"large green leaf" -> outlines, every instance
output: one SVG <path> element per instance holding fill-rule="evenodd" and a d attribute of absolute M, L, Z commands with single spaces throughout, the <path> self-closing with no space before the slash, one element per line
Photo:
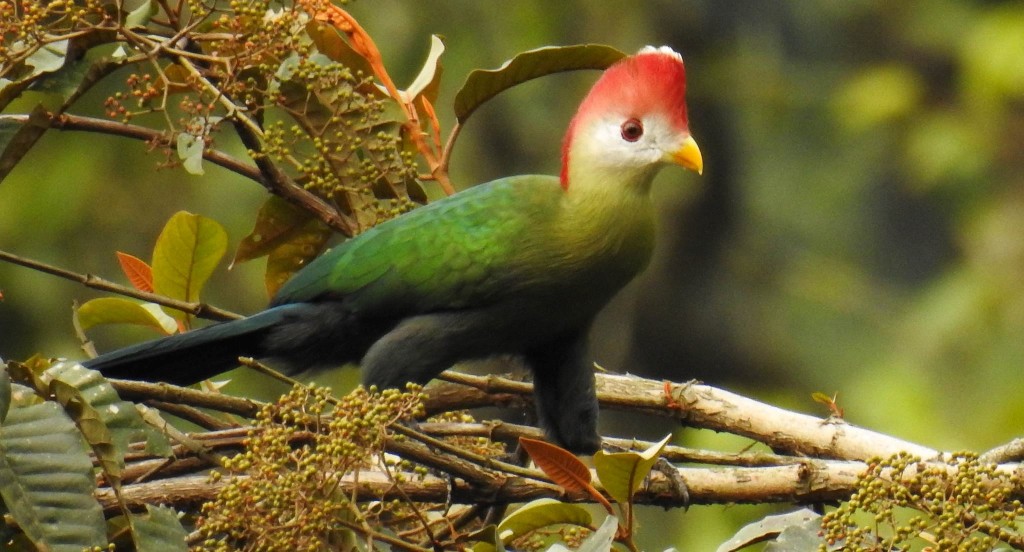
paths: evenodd
<path fill-rule="evenodd" d="M 123 455 L 119 455 L 113 443 L 113 438 L 109 430 L 102 420 L 99 413 L 86 401 L 75 387 L 57 379 L 50 381 L 50 389 L 54 398 L 72 418 L 78 427 L 81 434 L 92 449 L 99 463 L 105 477 L 115 489 L 120 489 L 121 475 L 124 466 Z"/>
<path fill-rule="evenodd" d="M 13 519 L 38 549 L 54 552 L 79 552 L 83 549 L 106 544 L 106 527 L 101 507 L 94 497 L 95 485 L 91 462 L 78 430 L 59 405 L 53 402 L 29 404 L 16 400 L 0 428 L 0 496 Z M 15 395 L 35 395 L 26 388 L 15 386 Z"/>
<path fill-rule="evenodd" d="M 188 547 L 186 543 L 187 534 L 173 509 L 162 506 L 147 505 L 147 514 L 130 514 L 130 521 L 133 537 L 137 550 L 144 552 L 150 551 L 171 552 L 188 552 Z"/>
<path fill-rule="evenodd" d="M 576 552 L 604 552 L 613 550 L 612 545 L 619 527 L 617 518 L 611 516 L 607 516 L 601 526 L 576 549 Z"/>
<path fill-rule="evenodd" d="M 716 552 L 734 552 L 752 545 L 774 539 L 787 531 L 794 529 L 787 538 L 792 546 L 797 542 L 807 542 L 812 545 L 801 548 L 793 547 L 777 547 L 773 550 L 817 550 L 822 540 L 816 536 L 820 528 L 820 515 L 808 509 L 804 508 L 799 510 L 777 515 L 771 515 L 743 527 L 730 539 L 719 546 Z M 813 533 L 813 537 L 809 541 L 804 538 L 807 532 Z"/>
<path fill-rule="evenodd" d="M 170 444 L 163 432 L 146 423 L 138 412 L 133 403 L 122 400 L 112 386 L 98 371 L 85 368 L 80 364 L 73 362 L 62 362 L 54 365 L 45 372 L 46 377 L 62 381 L 72 386 L 80 392 L 83 399 L 98 413 L 100 421 L 109 429 L 117 454 L 122 458 L 127 451 L 128 445 L 134 442 L 145 441 L 147 453 L 168 457 L 171 453 Z"/>
<path fill-rule="evenodd" d="M 171 217 L 158 238 L 154 251 L 152 263 L 154 289 L 156 293 L 180 300 L 192 302 L 198 301 L 201 290 L 227 250 L 227 234 L 221 225 L 212 219 L 181 211 Z M 186 313 L 165 307 L 165 312 L 180 320 L 186 319 Z"/>
<path fill-rule="evenodd" d="M 120 297 L 105 297 L 91 300 L 80 306 L 76 312 L 83 331 L 102 324 L 124 323 L 151 327 L 165 334 L 175 333 L 177 326 L 175 320 L 163 312 L 159 306 L 151 303 L 143 304 Z"/>
<path fill-rule="evenodd" d="M 456 95 L 454 105 L 456 117 L 461 124 L 481 105 L 503 91 L 530 80 L 550 74 L 581 69 L 604 69 L 625 56 L 623 52 L 609 46 L 594 44 L 556 47 L 544 47 L 519 54 L 495 70 L 475 70 L 470 73 L 466 81 Z"/>
<path fill-rule="evenodd" d="M 541 498 L 526 504 L 518 509 L 503 520 L 498 527 L 498 535 L 504 543 L 510 542 L 530 532 L 553 525 L 566 524 L 588 527 L 592 524 L 591 514 L 581 506 L 563 502 L 550 498 Z"/>

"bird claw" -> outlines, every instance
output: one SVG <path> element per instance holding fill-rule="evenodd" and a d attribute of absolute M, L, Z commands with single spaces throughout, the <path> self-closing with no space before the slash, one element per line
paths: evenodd
<path fill-rule="evenodd" d="M 673 496 L 683 506 L 684 510 L 688 510 L 690 503 L 690 495 L 688 487 L 686 483 L 674 465 L 663 457 L 659 457 L 653 466 L 653 470 L 663 474 L 669 482 L 669 488 Z"/>

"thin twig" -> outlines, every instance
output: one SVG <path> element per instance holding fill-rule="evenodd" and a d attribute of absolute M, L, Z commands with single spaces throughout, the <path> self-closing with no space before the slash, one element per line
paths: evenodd
<path fill-rule="evenodd" d="M 173 308 L 201 318 L 217 321 L 224 321 L 242 319 L 241 315 L 200 302 L 190 302 L 178 300 L 154 293 L 141 291 L 133 288 L 117 284 L 108 280 L 89 274 L 81 274 L 0 250 L 0 261 L 5 261 L 76 282 L 90 288 L 114 293 Z"/>
<path fill-rule="evenodd" d="M 146 127 L 115 121 L 65 113 L 52 118 L 50 124 L 52 129 L 63 131 L 84 131 L 130 138 L 162 146 L 168 146 L 172 144 L 172 140 L 166 133 L 157 131 Z M 217 150 L 204 149 L 202 157 L 212 163 L 267 186 L 263 180 L 263 176 L 256 167 L 249 165 L 238 159 Z M 9 121 L 24 125 L 28 120 L 29 115 L 15 114 L 4 114 L 0 116 L 0 121 Z"/>
<path fill-rule="evenodd" d="M 447 141 L 442 151 L 442 156 L 437 169 L 445 174 L 448 174 L 451 157 L 455 143 L 461 131 L 462 125 L 456 120 L 451 130 Z"/>
<path fill-rule="evenodd" d="M 253 399 L 243 398 L 182 387 L 164 383 L 154 383 L 130 380 L 108 379 L 110 383 L 122 398 L 139 402 L 150 400 L 201 407 L 250 418 L 254 417 L 264 404 Z"/>
<path fill-rule="evenodd" d="M 422 432 L 395 423 L 390 428 L 396 432 L 421 442 L 431 447 L 451 454 L 484 467 L 512 474 L 544 481 L 552 481 L 545 474 L 539 471 L 525 468 L 466 450 L 429 436 Z"/>

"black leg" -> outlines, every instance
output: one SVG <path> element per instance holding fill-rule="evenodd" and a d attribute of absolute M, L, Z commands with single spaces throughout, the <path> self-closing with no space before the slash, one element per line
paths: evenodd
<path fill-rule="evenodd" d="M 574 453 L 591 454 L 600 448 L 601 440 L 597 432 L 598 406 L 595 389 L 595 380 L 592 365 L 586 358 L 586 332 L 582 331 L 552 341 L 527 353 L 526 360 L 533 370 L 537 410 L 542 426 L 553 441 Z"/>

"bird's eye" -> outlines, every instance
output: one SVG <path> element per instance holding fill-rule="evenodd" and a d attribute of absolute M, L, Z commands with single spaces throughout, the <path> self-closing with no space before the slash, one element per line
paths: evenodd
<path fill-rule="evenodd" d="M 620 128 L 622 138 L 629 142 L 635 142 L 643 136 L 644 131 L 642 123 L 637 118 L 631 118 L 623 123 Z"/>

